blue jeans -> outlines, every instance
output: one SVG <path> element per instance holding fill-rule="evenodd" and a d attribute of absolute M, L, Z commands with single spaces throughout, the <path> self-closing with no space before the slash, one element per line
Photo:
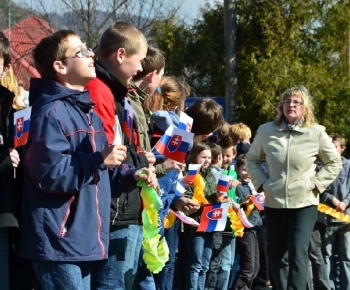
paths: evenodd
<path fill-rule="evenodd" d="M 0 228 L 0 290 L 5 290 L 9 289 L 9 241 L 8 228 Z"/>
<path fill-rule="evenodd" d="M 91 274 L 91 283 L 92 289 L 125 290 L 131 290 L 136 275 L 140 252 L 142 244 L 142 226 L 138 225 L 128 225 L 126 226 L 111 226 L 110 231 L 110 239 L 108 255 L 110 257 L 106 260 L 100 261 L 93 267 Z"/>
<path fill-rule="evenodd" d="M 206 274 L 209 268 L 210 261 L 212 253 L 213 239 L 213 232 L 199 232 L 197 233 L 187 233 L 186 238 L 186 242 L 188 257 L 188 263 L 186 275 L 186 290 L 204 290 L 205 284 Z"/>
<path fill-rule="evenodd" d="M 221 266 L 217 274 L 217 280 L 216 289 L 227 289 L 228 287 L 230 276 L 231 270 L 233 266 L 235 253 L 236 243 L 236 238 L 231 235 L 232 236 L 224 235 L 222 237 L 222 249 L 220 254 Z"/>
<path fill-rule="evenodd" d="M 313 232 L 312 231 L 309 247 L 309 259 L 311 263 L 312 273 L 312 281 L 309 277 L 310 282 L 308 282 L 309 286 L 308 289 L 312 289 L 312 283 L 313 285 L 313 289 L 322 290 L 330 290 L 330 282 L 324 255 L 323 251 L 324 249 L 323 245 L 325 234 L 325 226 L 318 222 L 316 222 Z"/>
<path fill-rule="evenodd" d="M 65 262 L 37 260 L 32 260 L 32 264 L 38 278 L 40 282 L 42 289 L 68 290 L 90 290 L 90 267 L 95 261 L 92 262 L 88 261 L 80 262 Z"/>
<path fill-rule="evenodd" d="M 332 223 L 327 226 L 325 233 L 326 260 L 328 273 L 329 273 L 331 289 L 337 289 L 337 288 L 334 282 L 338 279 L 337 274 L 339 274 L 340 282 L 340 289 L 349 290 L 350 288 L 350 224 L 336 223 Z M 337 273 L 337 259 L 339 262 L 339 273 Z"/>
<path fill-rule="evenodd" d="M 211 259 L 209 272 L 207 273 L 206 290 L 218 289 L 219 290 L 224 289 L 228 289 L 229 282 L 231 270 L 233 266 L 234 261 L 236 240 L 232 235 L 227 235 L 217 231 L 214 235 L 214 245 L 213 254 Z"/>
<path fill-rule="evenodd" d="M 155 281 L 153 275 L 153 273 L 148 269 L 146 264 L 144 261 L 143 256 L 144 252 L 142 248 L 141 248 L 138 265 L 137 271 L 132 290 L 155 290 L 156 288 Z"/>
<path fill-rule="evenodd" d="M 175 261 L 176 252 L 178 248 L 179 238 L 179 234 L 181 223 L 179 220 L 176 220 L 174 224 L 171 228 L 165 230 L 165 238 L 167 242 L 169 249 L 169 260 L 165 264 L 164 268 L 156 276 L 156 284 L 157 290 L 172 290 L 173 288 Z"/>

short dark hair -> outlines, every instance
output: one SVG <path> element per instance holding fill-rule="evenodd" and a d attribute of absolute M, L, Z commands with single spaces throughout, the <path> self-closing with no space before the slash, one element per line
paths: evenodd
<path fill-rule="evenodd" d="M 155 47 L 151 46 L 148 46 L 146 58 L 143 59 L 141 63 L 143 70 L 139 72 L 138 72 L 136 76 L 134 76 L 133 80 L 136 81 L 144 77 L 149 73 L 157 70 L 157 74 L 159 74 L 161 70 L 165 67 L 165 58 L 163 52 L 159 49 Z"/>
<path fill-rule="evenodd" d="M 246 154 L 242 154 L 236 157 L 236 162 L 235 166 L 236 170 L 240 170 L 239 169 L 242 165 L 246 165 Z"/>
<path fill-rule="evenodd" d="M 5 67 L 11 64 L 11 49 L 9 40 L 6 37 L 3 32 L 0 32 L 0 58 L 1 56 L 4 60 L 4 67 Z"/>
<path fill-rule="evenodd" d="M 233 147 L 233 153 L 236 153 L 236 148 L 233 140 L 230 136 L 226 136 L 224 137 L 220 140 L 218 144 L 222 147 L 220 148 L 228 148 Z"/>
<path fill-rule="evenodd" d="M 224 120 L 222 114 L 222 107 L 217 103 L 213 100 L 209 98 L 202 98 L 197 100 L 188 108 L 185 111 L 187 115 L 193 118 L 192 132 L 196 135 L 205 135 L 214 132 L 222 124 Z"/>
<path fill-rule="evenodd" d="M 206 144 L 210 147 L 212 155 L 212 158 L 211 163 L 214 164 L 218 157 L 218 156 L 222 154 L 222 150 L 220 146 L 219 145 L 212 142 L 206 142 Z"/>
<path fill-rule="evenodd" d="M 67 41 L 69 37 L 74 36 L 80 37 L 78 34 L 71 30 L 60 30 L 42 39 L 32 52 L 35 66 L 42 78 L 57 80 L 56 72 L 53 67 L 53 63 L 56 61 L 61 61 L 65 64 L 65 54 L 68 48 Z"/>

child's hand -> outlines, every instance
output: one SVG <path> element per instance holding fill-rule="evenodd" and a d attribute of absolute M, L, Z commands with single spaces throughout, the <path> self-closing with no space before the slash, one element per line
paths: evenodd
<path fill-rule="evenodd" d="M 238 187 L 236 186 L 242 183 L 238 180 L 230 180 L 229 185 L 230 188 L 234 187 L 234 188 Z"/>
<path fill-rule="evenodd" d="M 243 203 L 247 204 L 251 204 L 252 202 L 251 197 L 253 197 L 253 195 L 250 195 L 246 196 L 243 200 L 242 205 Z"/>
<path fill-rule="evenodd" d="M 178 210 L 183 212 L 185 215 L 189 215 L 197 211 L 200 207 L 200 205 L 195 201 L 186 197 L 181 197 L 176 201 L 175 206 Z"/>
<path fill-rule="evenodd" d="M 220 202 L 224 202 L 231 201 L 231 198 L 225 193 L 220 191 L 216 193 L 217 197 L 217 200 Z"/>
<path fill-rule="evenodd" d="M 183 176 L 183 177 L 179 179 L 184 185 L 186 187 L 191 187 L 195 184 L 194 183 L 193 181 L 187 181 L 187 175 Z"/>
<path fill-rule="evenodd" d="M 155 172 L 155 168 L 153 166 L 150 168 L 143 168 L 139 170 L 137 170 L 134 176 L 135 180 L 145 180 L 147 184 L 147 187 L 150 187 L 157 188 L 158 184 L 158 180 L 157 180 Z"/>

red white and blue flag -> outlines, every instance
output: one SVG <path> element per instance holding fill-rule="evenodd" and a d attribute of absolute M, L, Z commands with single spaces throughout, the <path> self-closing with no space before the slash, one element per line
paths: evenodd
<path fill-rule="evenodd" d="M 156 154 L 158 153 L 165 156 L 178 162 L 183 163 L 183 162 L 192 142 L 194 134 L 177 128 L 171 125 L 166 131 L 165 133 L 159 140 L 154 147 L 155 148 L 151 151 Z"/>
<path fill-rule="evenodd" d="M 219 178 L 218 183 L 216 189 L 218 191 L 226 193 L 227 192 L 229 188 L 230 181 L 234 177 L 223 174 L 221 174 Z"/>
<path fill-rule="evenodd" d="M 25 145 L 27 143 L 29 131 L 30 118 L 31 114 L 31 107 L 28 107 L 28 108 L 18 111 L 14 113 L 14 148 L 16 148 L 19 146 Z"/>
<path fill-rule="evenodd" d="M 175 191 L 175 195 L 178 196 L 183 196 L 186 190 L 185 186 L 183 184 L 180 180 L 177 180 L 176 188 Z"/>
<path fill-rule="evenodd" d="M 252 197 L 251 198 L 251 199 L 258 210 L 264 210 L 265 195 L 262 193 L 260 193 Z"/>
<path fill-rule="evenodd" d="M 175 215 L 177 217 L 183 222 L 190 225 L 197 227 L 199 226 L 199 223 L 192 218 L 185 215 L 183 212 L 179 211 L 172 211 Z"/>
<path fill-rule="evenodd" d="M 225 228 L 227 220 L 227 216 L 229 203 L 225 202 L 223 203 L 205 204 L 203 207 L 203 212 L 202 212 L 200 224 L 197 230 L 197 232 L 206 232 L 219 231 L 223 231 Z"/>
<path fill-rule="evenodd" d="M 184 130 L 188 132 L 191 132 L 193 122 L 193 118 L 192 118 L 185 113 L 186 112 L 181 112 L 180 115 L 179 121 L 178 128 Z"/>
<path fill-rule="evenodd" d="M 125 98 L 124 109 L 124 117 L 123 130 L 129 140 L 129 144 L 131 144 L 132 140 L 133 124 L 134 110 L 133 108 Z"/>
<path fill-rule="evenodd" d="M 253 226 L 248 220 L 248 219 L 243 209 L 241 208 L 239 212 L 239 214 L 241 222 L 245 228 L 252 228 Z"/>
<path fill-rule="evenodd" d="M 187 175 L 186 178 L 187 181 L 193 181 L 196 175 L 199 171 L 202 165 L 203 164 L 189 164 L 188 169 Z"/>

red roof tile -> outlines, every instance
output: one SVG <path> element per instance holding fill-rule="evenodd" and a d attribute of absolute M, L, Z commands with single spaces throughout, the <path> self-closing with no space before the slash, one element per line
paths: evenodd
<path fill-rule="evenodd" d="M 12 53 L 12 63 L 16 77 L 23 82 L 25 88 L 28 88 L 31 77 L 40 77 L 40 75 L 36 69 L 35 70 L 33 59 L 31 54 L 33 49 L 38 43 L 41 39 L 51 34 L 55 31 L 46 21 L 37 17 L 33 15 L 27 18 L 13 26 L 10 30 L 8 29 L 4 31 L 5 36 L 10 40 L 11 49 Z"/>

